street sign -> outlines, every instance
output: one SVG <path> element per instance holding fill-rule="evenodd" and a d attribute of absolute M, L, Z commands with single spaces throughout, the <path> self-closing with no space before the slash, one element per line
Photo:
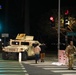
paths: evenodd
<path fill-rule="evenodd" d="M 67 36 L 76 36 L 76 32 L 67 32 Z"/>
<path fill-rule="evenodd" d="M 8 33 L 4 33 L 0 36 L 5 37 L 9 37 L 9 34 Z"/>

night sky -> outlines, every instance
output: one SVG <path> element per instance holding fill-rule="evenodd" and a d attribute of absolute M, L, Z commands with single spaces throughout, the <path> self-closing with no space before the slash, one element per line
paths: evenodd
<path fill-rule="evenodd" d="M 44 0 L 46 1 L 38 0 L 0 0 L 0 4 L 2 5 L 2 9 L 0 11 L 1 21 L 3 22 L 2 25 L 2 31 L 0 31 L 2 33 L 7 32 L 5 33 L 13 34 L 13 35 L 18 33 L 22 33 L 24 32 L 28 34 L 32 34 L 33 36 L 34 31 L 35 33 L 34 28 L 36 31 L 36 25 L 39 21 L 39 19 L 40 19 L 42 15 L 48 12 L 53 9 L 58 9 L 58 0 L 46 0 L 48 1 Z M 76 5 L 76 0 L 71 0 L 73 1 L 69 0 L 61 0 L 61 10 L 62 8 L 69 9 L 75 9 Z"/>
<path fill-rule="evenodd" d="M 52 37 L 42 35 L 43 33 L 44 32 L 40 31 L 42 34 L 39 33 L 38 24 L 40 27 L 41 23 L 40 20 L 44 15 L 44 20 L 46 15 L 46 18 L 48 14 L 46 13 L 50 13 L 48 12 L 54 10 L 52 9 L 57 9 L 58 11 L 58 0 L 0 0 L 0 4 L 2 7 L 2 9 L 0 9 L 0 34 L 4 33 L 8 33 L 10 36 L 10 38 L 15 38 L 18 33 L 26 33 L 26 34 L 35 36 L 35 39 L 40 40 L 40 39 L 42 40 L 47 44 L 48 48 L 47 50 L 55 48 L 54 50 L 57 50 L 57 45 L 55 46 L 50 47 L 52 46 L 50 46 L 51 42 L 54 42 L 56 38 L 57 41 L 57 38 L 50 36 Z M 68 9 L 71 14 L 76 14 L 76 0 L 61 0 L 61 9 L 66 9 L 64 10 Z M 43 34 L 47 35 L 46 33 Z M 43 28 L 44 30 L 44 25 Z M 57 12 L 56 14 L 58 14 Z M 50 14 L 51 16 L 51 13 Z"/>
<path fill-rule="evenodd" d="M 30 28 L 32 28 L 36 29 L 37 27 L 36 26 L 39 22 L 40 19 L 43 14 L 44 17 L 44 13 L 45 14 L 52 10 L 53 9 L 58 9 L 58 0 L 46 0 L 48 1 L 44 0 L 46 1 L 37 0 L 35 1 L 30 1 L 30 17 L 31 15 L 30 19 L 30 23 L 32 24 L 29 24 L 33 26 Z M 61 0 L 61 11 L 63 9 L 67 10 L 68 9 L 70 13 L 73 13 L 71 14 L 76 13 L 76 0 L 70 1 L 72 0 Z M 34 31 L 33 29 L 33 33 L 37 30 Z M 51 13 L 50 14 L 51 16 Z M 57 14 L 58 14 L 58 13 L 57 12 Z"/>

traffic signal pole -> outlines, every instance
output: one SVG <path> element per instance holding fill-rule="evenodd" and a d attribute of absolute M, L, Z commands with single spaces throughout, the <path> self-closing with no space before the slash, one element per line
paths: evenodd
<path fill-rule="evenodd" d="M 60 50 L 60 0 L 58 0 L 58 63 L 61 65 L 65 65 L 66 64 L 66 60 L 68 60 L 64 57 L 66 57 L 65 52 L 64 50 Z"/>
<path fill-rule="evenodd" d="M 60 44 L 60 0 L 58 0 L 58 58 L 59 60 L 59 56 Z"/>

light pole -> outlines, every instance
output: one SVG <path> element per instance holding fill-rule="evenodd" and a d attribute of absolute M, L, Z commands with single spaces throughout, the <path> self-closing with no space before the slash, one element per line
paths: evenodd
<path fill-rule="evenodd" d="M 59 50 L 60 50 L 60 0 L 58 0 L 58 56 L 59 56 Z M 59 58 L 59 57 L 58 58 Z"/>

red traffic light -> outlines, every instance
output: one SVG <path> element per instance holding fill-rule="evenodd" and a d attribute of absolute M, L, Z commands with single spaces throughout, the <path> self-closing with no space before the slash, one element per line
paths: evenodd
<path fill-rule="evenodd" d="M 68 15 L 69 14 L 69 10 L 66 10 L 65 13 L 65 15 Z"/>
<path fill-rule="evenodd" d="M 54 17 L 51 16 L 50 19 L 53 23 L 54 20 Z"/>

